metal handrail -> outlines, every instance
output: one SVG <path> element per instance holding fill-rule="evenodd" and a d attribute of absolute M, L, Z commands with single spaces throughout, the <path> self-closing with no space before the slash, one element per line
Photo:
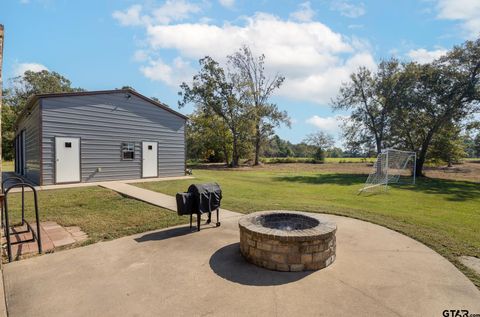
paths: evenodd
<path fill-rule="evenodd" d="M 15 180 L 20 182 L 18 183 L 24 183 L 24 180 L 22 178 L 15 176 L 13 176 L 8 178 L 4 180 L 3 179 L 2 186 L 2 191 L 4 190 L 5 186 L 6 183 L 10 181 L 11 181 Z"/>
<path fill-rule="evenodd" d="M 22 178 L 15 176 L 13 176 L 3 180 L 2 185 L 2 189 L 1 187 L 2 193 L 5 193 L 5 184 L 6 184 L 10 181 L 17 181 L 17 183 L 15 184 L 24 183 L 24 181 Z M 24 215 L 24 209 L 25 211 L 24 204 L 24 187 L 22 187 L 22 221 L 21 225 L 23 226 L 25 224 Z M 3 213 L 1 219 L 1 223 L 3 226 Z"/>
<path fill-rule="evenodd" d="M 42 249 L 40 228 L 40 224 L 38 210 L 38 205 L 37 190 L 31 185 L 23 182 L 9 186 L 4 192 L 4 199 L 5 227 L 5 235 L 7 242 L 7 254 L 10 263 L 12 261 L 12 257 L 10 235 L 9 229 L 8 206 L 8 193 L 14 188 L 22 187 L 22 225 L 25 224 L 27 225 L 27 229 L 32 232 L 32 240 L 27 241 L 37 241 L 38 249 L 40 254 L 42 253 Z M 34 231 L 29 222 L 24 219 L 24 197 L 25 187 L 29 188 L 33 191 L 34 197 L 34 203 L 36 223 L 37 232 Z M 25 240 L 21 242 L 26 242 Z"/>

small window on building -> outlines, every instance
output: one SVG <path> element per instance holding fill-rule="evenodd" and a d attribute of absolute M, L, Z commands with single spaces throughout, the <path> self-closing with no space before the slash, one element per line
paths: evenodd
<path fill-rule="evenodd" d="M 148 145 L 148 150 L 152 150 L 153 148 L 153 146 L 152 145 Z"/>
<path fill-rule="evenodd" d="M 133 160 L 134 158 L 135 148 L 135 144 L 132 142 L 122 142 L 121 150 L 122 154 L 122 160 Z"/>
<path fill-rule="evenodd" d="M 72 146 L 71 142 L 65 142 L 65 147 L 67 148 L 71 148 Z"/>

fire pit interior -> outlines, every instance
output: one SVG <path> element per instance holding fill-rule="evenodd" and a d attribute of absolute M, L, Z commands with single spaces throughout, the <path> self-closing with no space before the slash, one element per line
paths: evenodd
<path fill-rule="evenodd" d="M 316 270 L 324 268 L 334 262 L 336 244 L 335 239 L 336 225 L 325 221 L 320 216 L 298 212 L 274 211 L 266 211 L 246 215 L 239 220 L 240 236 L 240 248 L 242 254 L 249 262 L 268 269 L 282 271 L 293 271 Z"/>

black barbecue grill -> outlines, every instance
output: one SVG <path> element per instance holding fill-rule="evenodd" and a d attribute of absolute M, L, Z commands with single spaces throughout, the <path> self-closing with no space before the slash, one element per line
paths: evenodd
<path fill-rule="evenodd" d="M 216 183 L 208 183 L 206 184 L 194 184 L 190 185 L 187 192 L 176 194 L 177 210 L 178 215 L 190 215 L 190 229 L 192 226 L 192 218 L 193 214 L 197 214 L 197 228 L 200 232 L 200 224 L 201 214 L 208 213 L 208 217 L 207 224 L 211 222 L 211 215 L 212 211 L 216 210 L 217 221 L 216 226 L 220 226 L 219 217 L 219 210 L 222 197 L 222 192 L 220 186 Z"/>

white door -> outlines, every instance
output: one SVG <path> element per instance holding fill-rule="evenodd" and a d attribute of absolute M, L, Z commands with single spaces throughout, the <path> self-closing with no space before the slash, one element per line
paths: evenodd
<path fill-rule="evenodd" d="M 80 138 L 62 137 L 56 137 L 55 140 L 55 169 L 56 183 L 61 183 L 80 182 Z"/>
<path fill-rule="evenodd" d="M 144 141 L 142 144 L 142 177 L 158 177 L 158 161 L 157 142 L 148 142 Z"/>

